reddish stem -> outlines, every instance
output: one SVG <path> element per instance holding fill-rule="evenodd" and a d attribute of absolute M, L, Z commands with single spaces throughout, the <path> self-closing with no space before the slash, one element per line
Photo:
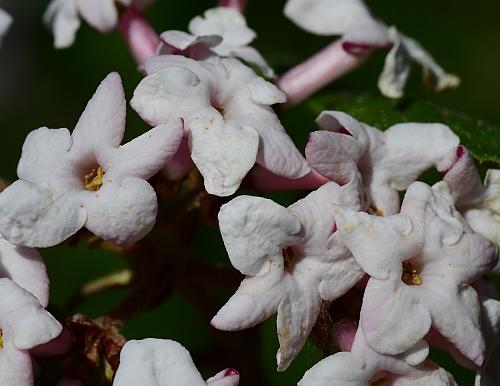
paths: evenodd
<path fill-rule="evenodd" d="M 133 6 L 129 6 L 122 14 L 119 23 L 119 29 L 124 40 L 126 41 L 130 51 L 136 62 L 141 65 L 149 58 L 155 55 L 160 42 L 160 38 L 153 28 L 144 17 L 140 10 Z"/>

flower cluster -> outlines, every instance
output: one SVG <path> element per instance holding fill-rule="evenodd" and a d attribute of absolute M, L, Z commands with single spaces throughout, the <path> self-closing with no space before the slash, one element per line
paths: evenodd
<path fill-rule="evenodd" d="M 284 13 L 301 27 L 316 34 L 343 36 L 325 53 L 277 80 L 263 56 L 249 45 L 256 36 L 241 13 L 243 5 L 212 8 L 191 21 L 188 32 L 169 30 L 156 37 L 148 34 L 153 30 L 129 18 L 149 1 L 101 0 L 52 0 L 45 17 L 54 32 L 56 48 L 71 45 L 81 18 L 102 32 L 124 24 L 126 38 L 145 75 L 135 89 L 130 105 L 152 129 L 124 144 L 126 103 L 121 77 L 113 71 L 100 84 L 73 129 L 40 127 L 27 135 L 17 169 L 18 178 L 0 193 L 0 384 L 10 386 L 34 385 L 33 362 L 40 356 L 61 355 L 74 345 L 69 332 L 48 311 L 49 281 L 44 262 L 36 249 L 58 245 L 85 228 L 97 238 L 124 248 L 135 244 L 152 231 L 159 215 L 158 192 L 148 180 L 159 173 L 178 188 L 194 168 L 202 176 L 206 194 L 224 197 L 235 195 L 244 183 L 255 190 L 306 189 L 308 194 L 286 208 L 267 198 L 245 194 L 226 199 L 218 213 L 218 226 L 232 266 L 244 276 L 238 289 L 210 322 L 217 330 L 234 331 L 253 327 L 276 314 L 278 340 L 277 371 L 286 371 L 310 337 L 339 351 L 307 370 L 299 386 L 366 385 L 457 385 L 452 375 L 428 358 L 431 345 L 449 352 L 459 364 L 476 372 L 477 385 L 493 386 L 500 382 L 497 365 L 500 354 L 500 303 L 485 276 L 500 272 L 500 170 L 488 170 L 484 185 L 471 155 L 451 128 L 441 123 L 402 123 L 386 128 L 375 128 L 341 111 L 322 111 L 316 121 L 319 130 L 310 133 L 303 156 L 287 133 L 273 106 L 303 99 L 335 75 L 328 69 L 321 79 L 303 84 L 311 70 L 326 69 L 325 58 L 340 55 L 348 70 L 377 48 L 390 48 L 378 85 L 384 96 L 401 97 L 412 59 L 429 70 L 438 90 L 458 85 L 458 79 L 444 71 L 418 43 L 372 17 L 361 0 L 288 0 Z M 235 370 L 227 368 L 205 382 L 185 348 L 172 340 L 148 339 L 127 341 L 119 346 L 119 360 L 105 362 L 112 385 L 237 386 L 241 375 Z M 343 321 L 327 338 L 315 334 L 315 326 L 325 311 L 332 323 Z M 431 186 L 418 180 L 422 173 L 434 167 L 443 179 Z M 66 373 L 58 385 L 86 384 Z M 0 10 L 0 37 L 11 20 Z M 353 293 L 362 293 L 358 303 L 352 301 Z M 348 304 L 351 312 L 346 312 L 339 304 Z"/>

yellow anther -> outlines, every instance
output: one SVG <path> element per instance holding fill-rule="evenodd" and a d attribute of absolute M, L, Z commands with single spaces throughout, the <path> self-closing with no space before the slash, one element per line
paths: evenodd
<path fill-rule="evenodd" d="M 401 279 L 405 284 L 410 285 L 420 285 L 422 284 L 422 280 L 420 276 L 418 275 L 417 271 L 413 266 L 412 264 L 406 261 L 405 260 L 402 264 L 403 268 Z"/>
<path fill-rule="evenodd" d="M 89 173 L 84 176 L 84 186 L 86 190 L 93 191 L 98 191 L 101 187 L 103 183 L 102 181 L 104 173 L 102 166 L 99 165 L 98 168 L 94 169 Z"/>
<path fill-rule="evenodd" d="M 288 246 L 289 247 L 283 248 L 282 253 L 284 261 L 284 268 L 286 269 L 290 268 L 293 264 L 295 259 L 295 253 L 292 247 Z"/>
<path fill-rule="evenodd" d="M 0 349 L 3 349 L 4 344 L 3 333 L 0 329 Z"/>

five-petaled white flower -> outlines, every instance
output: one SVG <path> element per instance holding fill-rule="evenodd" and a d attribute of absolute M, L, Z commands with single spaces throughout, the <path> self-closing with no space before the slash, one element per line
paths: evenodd
<path fill-rule="evenodd" d="M 361 174 L 367 197 L 367 204 L 371 206 L 371 210 L 380 215 L 389 215 L 398 213 L 400 208 L 399 191 L 404 191 L 424 171 L 434 165 L 439 168 L 448 159 L 449 155 L 459 144 L 459 138 L 444 124 L 404 123 L 392 126 L 384 132 L 361 122 L 344 113 L 336 111 L 323 111 L 316 121 L 321 130 L 310 134 L 305 153 L 311 167 L 322 175 L 341 184 L 345 183 L 358 169 Z"/>
<path fill-rule="evenodd" d="M 260 53 L 255 48 L 248 46 L 256 38 L 256 33 L 248 27 L 244 16 L 236 9 L 225 7 L 217 7 L 204 12 L 203 16 L 196 16 L 189 24 L 189 33 L 175 30 L 167 31 L 161 34 L 162 44 L 159 49 L 160 54 L 179 54 L 198 60 L 207 60 L 215 55 L 222 57 L 235 57 L 256 66 L 268 77 L 274 77 L 274 73 Z"/>
<path fill-rule="evenodd" d="M 277 357 L 279 371 L 285 370 L 300 351 L 318 316 L 322 300 L 333 300 L 343 295 L 363 277 L 364 273 L 340 240 L 332 210 L 332 200 L 340 201 L 350 208 L 359 209 L 359 194 L 354 181 L 342 188 L 332 181 L 287 208 L 281 206 L 268 199 L 258 197 L 240 196 L 223 206 L 219 214 L 220 229 L 230 260 L 234 267 L 247 276 L 242 282 L 238 290 L 212 320 L 211 324 L 220 330 L 237 330 L 252 327 L 277 312 L 277 329 L 280 347 Z"/>
<path fill-rule="evenodd" d="M 429 360 L 426 360 L 429 351 L 427 343 L 421 340 L 416 346 L 401 354 L 394 356 L 381 354 L 370 348 L 367 344 L 360 327 L 358 329 L 350 352 L 339 352 L 321 361 L 305 373 L 304 377 L 299 381 L 298 386 L 367 386 L 371 385 L 388 386 L 421 386 L 425 385 L 440 386 L 457 386 L 456 382 L 450 374 Z"/>
<path fill-rule="evenodd" d="M 424 49 L 418 42 L 398 32 L 395 27 L 388 27 L 372 16 L 362 0 L 288 0 L 285 9 L 285 15 L 302 28 L 309 32 L 321 35 L 342 35 L 342 48 L 348 53 L 354 55 L 362 55 L 378 48 L 392 47 L 386 58 L 384 68 L 379 78 L 378 86 L 381 92 L 387 97 L 398 98 L 402 96 L 405 85 L 409 75 L 412 60 L 423 66 L 425 78 L 437 91 L 458 86 L 461 81 L 456 76 L 446 73 Z"/>
<path fill-rule="evenodd" d="M 470 154 L 466 148 L 459 146 L 456 151 L 455 155 L 452 159 L 450 165 L 442 165 L 446 172 L 443 180 L 447 182 L 451 192 L 456 201 L 456 205 L 465 218 L 472 229 L 487 238 L 500 248 L 500 170 L 496 169 L 491 169 L 487 171 L 485 179 L 484 186 L 481 180 L 478 171 Z M 494 270 L 495 273 L 500 274 L 500 263 Z"/>
<path fill-rule="evenodd" d="M 32 131 L 25 141 L 18 167 L 19 179 L 0 193 L 0 232 L 10 243 L 34 247 L 46 247 L 56 245 L 75 233 L 84 226 L 99 237 L 120 244 L 133 242 L 141 238 L 150 231 L 156 221 L 157 198 L 154 190 L 145 180 L 155 174 L 177 150 L 182 136 L 182 129 L 180 119 L 157 127 L 128 143 L 120 146 L 124 134 L 126 110 L 124 92 L 119 75 L 112 72 L 100 85 L 87 106 L 72 134 L 66 129 L 54 129 L 42 128 Z"/>
<path fill-rule="evenodd" d="M 51 27 L 54 37 L 54 46 L 57 48 L 66 48 L 70 46 L 74 43 L 76 33 L 80 26 L 80 18 L 84 19 L 87 23 L 102 33 L 109 32 L 117 26 L 119 15 L 119 7 L 137 6 L 141 8 L 152 2 L 152 0 L 52 0 L 47 9 L 44 16 L 44 22 Z"/>
<path fill-rule="evenodd" d="M 378 217 L 336 206 L 336 216 L 341 238 L 364 270 L 371 276 L 366 287 L 360 318 L 362 330 L 368 344 L 379 353 L 395 355 L 408 350 L 427 334 L 432 326 L 438 331 L 465 356 L 479 366 L 483 363 L 485 346 L 480 324 L 480 306 L 476 291 L 469 285 L 493 268 L 498 259 L 498 249 L 481 235 L 473 233 L 456 209 L 445 182 L 438 183 L 432 188 L 422 182 L 415 182 L 407 190 L 400 214 L 387 217 Z"/>
<path fill-rule="evenodd" d="M 270 105 L 285 102 L 286 96 L 272 84 L 259 77 L 250 69 L 234 58 L 218 59 L 209 63 L 196 61 L 179 55 L 163 55 L 149 59 L 145 64 L 145 69 L 148 75 L 136 88 L 131 104 L 146 122 L 155 125 L 177 118 L 182 118 L 192 159 L 203 176 L 206 189 L 209 193 L 221 196 L 231 195 L 237 190 L 242 180 L 256 162 L 276 174 L 290 178 L 300 178 L 310 171 L 306 161 L 297 149 L 283 127 Z"/>
<path fill-rule="evenodd" d="M 188 351 L 181 345 L 173 340 L 149 339 L 127 341 L 120 354 L 120 364 L 113 383 L 114 386 L 135 386 L 139 385 L 154 386 L 237 386 L 239 382 L 239 373 L 235 370 L 227 368 L 205 382 L 195 366 Z"/>

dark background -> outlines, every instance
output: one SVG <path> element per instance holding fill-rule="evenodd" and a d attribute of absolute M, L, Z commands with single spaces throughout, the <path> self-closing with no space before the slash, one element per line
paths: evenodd
<path fill-rule="evenodd" d="M 118 71 L 122 77 L 129 100 L 141 76 L 117 32 L 101 35 L 83 23 L 78 33 L 76 43 L 69 49 L 57 51 L 52 48 L 52 36 L 42 24 L 41 17 L 49 1 L 19 0 L 0 0 L 0 5 L 14 17 L 15 21 L 0 51 L 0 127 L 1 133 L 0 176 L 13 181 L 23 141 L 29 131 L 41 126 L 73 128 L 86 103 L 101 80 L 111 71 Z M 395 24 L 402 31 L 420 41 L 444 68 L 462 77 L 462 86 L 457 90 L 436 95 L 427 93 L 419 83 L 420 71 L 415 67 L 407 94 L 417 98 L 426 98 L 446 107 L 463 112 L 500 126 L 500 78 L 498 74 L 500 67 L 500 2 L 492 0 L 471 2 L 463 0 L 371 1 L 367 2 L 376 15 L 388 24 Z M 176 339 L 190 350 L 205 376 L 216 372 L 204 353 L 209 352 L 214 342 L 213 332 L 206 322 L 206 317 L 181 295 L 174 293 L 162 306 L 133 319 L 125 326 L 124 333 L 128 338 L 158 337 Z M 307 34 L 282 16 L 283 0 L 249 0 L 248 23 L 259 33 L 255 45 L 278 72 L 298 63 L 332 40 Z M 52 282 L 52 311 L 61 313 L 67 301 L 86 281 L 126 266 L 125 262 L 111 253 L 80 245 L 76 248 L 61 246 L 41 251 L 47 263 Z M 274 316 L 257 331 L 253 332 L 259 344 L 259 362 L 263 385 L 293 385 L 321 356 L 310 342 L 285 374 L 275 373 L 275 354 L 277 347 Z M 159 0 L 145 13 L 158 32 L 170 29 L 185 30 L 190 19 L 214 5 L 214 1 L 190 0 Z M 375 55 L 365 66 L 336 83 L 333 88 L 341 90 L 376 92 L 377 76 L 382 67 L 384 54 Z M 227 263 L 227 257 L 218 233 L 208 227 L 197 236 L 197 249 L 214 260 Z M 126 290 L 115 290 L 83 303 L 78 310 L 95 318 L 107 310 L 112 304 L 126 295 Z M 126 138 L 131 138 L 147 130 L 147 125 L 129 108 Z M 455 365 L 447 358 L 440 357 L 444 366 L 455 373 L 459 384 L 472 384 L 472 375 L 465 372 L 457 373 Z M 305 138 L 314 127 L 313 121 L 307 128 L 287 121 L 287 129 L 296 137 Z M 246 347 L 235 348 L 234 357 L 245 357 Z M 219 368 L 238 365 L 221 358 Z M 220 306 L 229 295 L 230 291 L 220 294 Z M 226 333 L 229 340 L 232 333 Z"/>

